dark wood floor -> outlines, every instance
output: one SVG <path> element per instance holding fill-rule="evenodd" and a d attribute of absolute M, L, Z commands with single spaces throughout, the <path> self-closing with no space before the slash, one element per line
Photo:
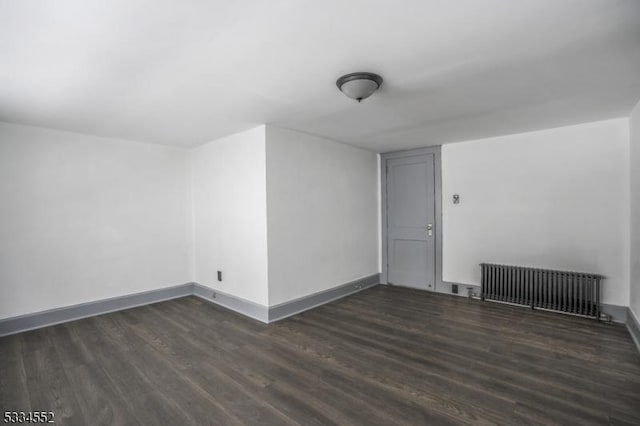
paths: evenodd
<path fill-rule="evenodd" d="M 640 424 L 640 357 L 625 328 L 583 319 L 393 287 L 380 286 L 268 326 L 192 297 L 188 297 L 0 338 L 0 407 L 4 410 L 54 410 L 57 425 L 199 424 L 421 424 L 434 425 L 457 424 L 577 424 Z"/>

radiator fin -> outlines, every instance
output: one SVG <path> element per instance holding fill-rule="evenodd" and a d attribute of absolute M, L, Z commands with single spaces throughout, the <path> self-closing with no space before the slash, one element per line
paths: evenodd
<path fill-rule="evenodd" d="M 600 313 L 600 287 L 603 276 L 595 274 L 534 268 L 517 266 L 483 263 L 481 277 L 481 296 L 482 300 L 502 302 L 526 306 L 536 309 L 549 310 L 599 319 Z"/>

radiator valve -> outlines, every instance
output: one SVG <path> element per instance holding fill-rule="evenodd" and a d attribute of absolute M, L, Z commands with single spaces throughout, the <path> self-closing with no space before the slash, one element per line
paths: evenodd
<path fill-rule="evenodd" d="M 605 322 L 610 323 L 612 322 L 612 316 L 608 314 L 601 312 L 600 311 L 600 315 L 598 319 Z"/>

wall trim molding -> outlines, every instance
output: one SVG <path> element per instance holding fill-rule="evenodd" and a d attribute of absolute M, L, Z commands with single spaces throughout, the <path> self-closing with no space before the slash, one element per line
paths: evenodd
<path fill-rule="evenodd" d="M 611 321 L 618 323 L 626 324 L 628 318 L 628 314 L 629 308 L 625 306 L 616 305 L 604 303 L 600 303 L 600 310 L 601 312 L 611 316 Z"/>
<path fill-rule="evenodd" d="M 269 323 L 269 307 L 256 303 L 243 298 L 225 293 L 213 288 L 208 287 L 198 283 L 193 283 L 192 291 L 192 295 L 221 306 L 264 323 Z"/>
<path fill-rule="evenodd" d="M 631 308 L 626 308 L 628 309 L 627 316 L 626 326 L 639 352 L 640 352 L 640 320 L 636 316 Z"/>
<path fill-rule="evenodd" d="M 271 323 L 319 306 L 342 298 L 380 284 L 380 273 L 369 275 L 332 288 L 275 305 L 269 307 L 268 314 L 268 322 Z"/>
<path fill-rule="evenodd" d="M 377 273 L 351 281 L 333 288 L 308 295 L 272 306 L 265 306 L 194 282 L 137 293 L 94 301 L 12 317 L 0 320 L 0 337 L 19 333 L 76 320 L 174 299 L 189 296 L 195 296 L 266 324 L 275 322 L 381 284 L 381 274 Z M 635 344 L 640 352 L 640 322 L 630 308 L 616 305 L 602 304 L 602 311 L 612 316 L 613 321 L 625 324 Z M 460 284 L 462 290 L 466 286 L 472 287 L 473 285 Z M 448 294 L 441 288 L 439 293 Z"/>
<path fill-rule="evenodd" d="M 108 313 L 188 296 L 194 296 L 264 323 L 274 322 L 321 305 L 355 293 L 376 285 L 380 283 L 380 274 L 376 273 L 333 288 L 269 307 L 193 282 L 127 295 L 114 297 L 12 317 L 0 320 L 0 337 Z"/>
<path fill-rule="evenodd" d="M 455 296 L 459 296 L 468 297 L 468 293 L 467 289 L 472 288 L 474 293 L 478 295 L 480 294 L 481 286 L 474 284 L 467 284 L 449 281 L 442 281 L 440 288 L 436 288 L 436 293 L 449 294 Z M 458 285 L 459 289 L 459 293 L 455 294 L 451 292 L 451 285 Z"/>
<path fill-rule="evenodd" d="M 0 336 L 5 336 L 71 321 L 103 314 L 187 296 L 193 294 L 193 282 L 184 284 L 127 295 L 114 297 L 58 308 L 51 309 L 39 312 L 12 317 L 0 320 Z"/>

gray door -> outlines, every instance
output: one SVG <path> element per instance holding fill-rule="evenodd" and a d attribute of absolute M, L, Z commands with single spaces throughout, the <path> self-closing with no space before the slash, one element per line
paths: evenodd
<path fill-rule="evenodd" d="M 386 159 L 387 225 L 387 238 L 388 282 L 391 284 L 412 287 L 431 291 L 435 290 L 435 256 L 436 252 L 435 237 L 435 154 L 425 154 L 416 156 L 391 159 Z"/>

